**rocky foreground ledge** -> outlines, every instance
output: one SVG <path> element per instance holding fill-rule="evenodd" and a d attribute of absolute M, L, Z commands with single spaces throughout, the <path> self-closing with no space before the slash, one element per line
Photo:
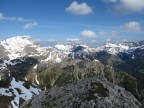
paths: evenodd
<path fill-rule="evenodd" d="M 103 80 L 96 78 L 86 78 L 81 80 L 80 80 L 77 82 L 72 83 L 62 87 L 54 87 L 49 90 L 43 92 L 36 96 L 32 99 L 28 101 L 23 103 L 20 108 L 141 108 L 141 104 L 138 101 L 133 95 L 128 92 L 123 88 L 113 84 L 105 80 Z"/>

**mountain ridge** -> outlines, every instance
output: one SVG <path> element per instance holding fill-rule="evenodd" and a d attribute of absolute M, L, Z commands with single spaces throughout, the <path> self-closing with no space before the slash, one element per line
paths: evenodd
<path fill-rule="evenodd" d="M 34 41 L 29 37 L 25 36 L 18 36 L 12 38 L 0 41 L 0 51 L 2 52 L 0 55 L 0 85 L 2 88 L 4 84 L 10 85 L 10 82 L 15 78 L 18 82 L 23 81 L 30 86 L 34 84 L 36 85 L 36 89 L 46 90 L 56 86 L 65 86 L 66 84 L 70 84 L 76 81 L 87 78 L 92 78 L 105 79 L 110 82 L 118 85 L 122 87 L 126 88 L 127 91 L 131 93 L 143 104 L 143 100 L 144 98 L 143 93 L 144 87 L 140 85 L 143 80 L 144 75 L 143 74 L 143 62 L 139 58 L 144 56 L 144 41 L 135 42 L 113 43 L 108 43 L 102 46 L 94 48 L 83 44 L 67 44 L 69 45 L 59 44 L 55 45 L 55 47 L 43 47 L 38 43 Z M 136 74 L 132 74 L 125 68 L 121 68 L 121 66 L 131 67 L 135 65 L 136 67 L 137 68 L 132 70 L 132 73 L 138 73 Z M 13 97 L 5 97 L 12 107 L 11 101 L 14 101 Z M 136 61 L 141 63 L 140 67 L 132 61 Z M 19 107 L 22 103 L 21 101 L 19 104 L 16 104 L 15 103 L 15 107 Z M 8 85 L 4 90 L 10 89 Z M 13 96 L 16 98 L 17 94 Z M 6 94 L 1 96 L 7 96 Z"/>

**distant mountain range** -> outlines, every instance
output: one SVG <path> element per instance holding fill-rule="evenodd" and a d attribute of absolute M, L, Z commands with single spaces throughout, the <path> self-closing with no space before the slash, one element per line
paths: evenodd
<path fill-rule="evenodd" d="M 31 108 L 36 107 L 34 103 L 41 103 L 38 108 L 44 108 L 50 106 L 55 108 L 59 108 L 66 107 L 71 104 L 75 106 L 69 108 L 72 108 L 77 106 L 82 107 L 95 108 L 93 107 L 102 108 L 121 108 L 123 105 L 123 108 L 142 108 L 144 103 L 144 45 L 144 41 L 133 42 L 129 42 L 113 43 L 109 42 L 102 46 L 98 47 L 90 47 L 86 45 L 82 44 L 58 44 L 53 47 L 43 47 L 37 42 L 32 40 L 31 37 L 25 36 L 19 36 L 0 41 L 0 103 L 0 107 L 5 108 L 12 107 L 17 108 L 21 105 L 25 108 Z M 72 100 L 67 100 L 67 104 L 63 102 L 59 103 L 60 102 L 56 103 L 52 101 L 55 97 L 53 93 L 53 89 L 57 95 L 63 95 L 60 100 L 58 97 L 53 101 L 65 101 L 66 98 L 70 98 L 70 96 L 65 96 L 67 93 L 63 91 L 66 87 L 70 88 L 73 92 L 67 94 L 73 96 Z M 91 85 L 94 79 L 94 87 L 88 86 L 88 90 L 86 85 Z M 76 91 L 74 92 L 70 86 L 75 86 Z M 101 105 L 100 100 L 106 103 Z M 79 98 L 75 104 L 75 98 Z M 24 102 L 30 99 L 34 99 L 27 102 Z M 114 93 L 116 93 L 113 98 L 111 98 Z M 82 82 L 82 88 L 79 86 Z M 40 94 L 33 98 L 32 97 L 38 94 Z M 60 90 L 62 93 L 58 94 Z M 128 97 L 124 97 L 125 94 Z M 51 95 L 49 98 L 49 93 Z M 43 97 L 41 101 L 41 96 Z M 82 93 L 80 94 L 81 89 Z M 120 88 L 120 90 L 116 88 Z M 103 92 L 100 90 L 104 90 Z M 84 98 L 80 98 L 81 96 Z"/>

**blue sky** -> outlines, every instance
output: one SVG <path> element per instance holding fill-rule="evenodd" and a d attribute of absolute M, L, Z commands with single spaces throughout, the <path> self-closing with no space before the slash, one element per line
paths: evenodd
<path fill-rule="evenodd" d="M 76 0 L 36 0 L 0 0 L 0 39 L 3 39 L 15 36 L 24 35 L 30 35 L 33 39 L 37 40 L 46 41 L 56 42 L 67 41 L 75 41 L 93 43 L 97 44 L 102 42 L 109 41 L 119 41 L 128 40 L 133 41 L 140 40 L 144 40 L 144 0 Z"/>

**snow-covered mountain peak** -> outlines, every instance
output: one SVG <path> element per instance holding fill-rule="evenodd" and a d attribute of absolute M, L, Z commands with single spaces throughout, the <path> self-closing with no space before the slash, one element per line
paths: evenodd
<path fill-rule="evenodd" d="M 133 52 L 137 49 L 142 49 L 140 50 L 144 49 L 144 41 L 140 41 L 136 42 L 124 42 L 114 43 L 108 42 L 104 45 L 100 47 L 94 49 L 97 49 L 96 52 L 103 51 L 105 51 L 109 53 L 109 54 L 116 55 L 120 53 L 124 52 L 128 53 Z"/>
<path fill-rule="evenodd" d="M 57 45 L 57 49 L 56 48 L 48 47 L 43 47 L 35 41 L 29 36 L 15 36 L 17 37 L 13 37 L 5 40 L 0 41 L 0 48 L 1 52 L 2 52 L 6 55 L 7 59 L 11 60 L 16 59 L 20 57 L 34 57 L 39 58 L 39 61 L 43 61 L 48 62 L 46 61 L 56 62 L 60 62 L 62 58 L 63 58 L 68 54 L 63 52 L 65 51 L 69 51 L 71 47 L 70 45 L 68 46 Z M 1 53 L 0 58 L 0 59 L 4 59 L 4 57 Z M 61 50 L 57 50 L 60 49 L 61 48 Z"/>
<path fill-rule="evenodd" d="M 26 46 L 30 46 L 37 47 L 38 45 L 37 46 L 33 40 L 32 42 L 32 38 L 31 40 L 30 36 L 23 35 L 25 36 L 18 36 L 14 37 L 4 40 L 0 41 L 0 45 L 2 45 L 5 49 L 8 54 L 9 59 L 11 60 L 21 56 L 21 54 L 20 54 Z"/>
<path fill-rule="evenodd" d="M 125 50 L 129 49 L 129 44 L 121 43 L 106 43 L 105 47 L 108 48 L 116 48 L 127 49 Z"/>
<path fill-rule="evenodd" d="M 68 45 L 58 44 L 54 46 L 56 47 L 55 48 L 62 51 L 69 52 L 72 50 L 73 46 L 72 45 Z"/>
<path fill-rule="evenodd" d="M 32 40 L 30 36 L 28 35 L 23 35 L 21 36 L 16 36 L 11 38 L 5 39 L 7 40 L 2 40 L 2 42 L 11 42 L 9 41 L 18 43 L 22 42 L 23 44 L 24 41 L 28 43 L 32 42 Z"/>
<path fill-rule="evenodd" d="M 101 50 L 104 50 L 111 54 L 115 54 L 114 55 L 120 52 L 122 52 L 128 50 L 130 48 L 128 44 L 120 43 L 111 43 L 110 42 L 106 43 L 103 47 L 102 45 Z"/>

